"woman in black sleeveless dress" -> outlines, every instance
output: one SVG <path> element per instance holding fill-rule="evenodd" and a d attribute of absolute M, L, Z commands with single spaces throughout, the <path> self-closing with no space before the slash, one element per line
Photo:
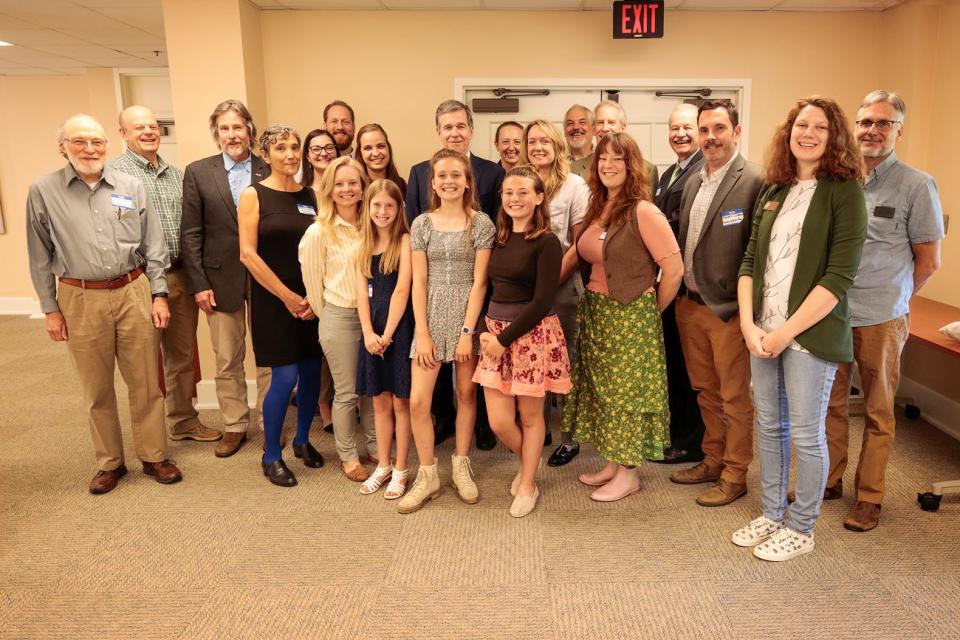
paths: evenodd
<path fill-rule="evenodd" d="M 238 210 L 241 260 L 251 275 L 251 325 L 253 346 L 257 366 L 272 368 L 271 384 L 263 403 L 265 442 L 262 470 L 273 483 L 282 486 L 293 486 L 298 483 L 282 459 L 280 441 L 283 424 L 291 392 L 296 385 L 298 400 L 297 430 L 293 446 L 296 457 L 303 458 L 305 465 L 316 468 L 323 465 L 323 458 L 309 443 L 309 431 L 320 390 L 320 356 L 317 321 L 307 301 L 298 258 L 298 245 L 304 232 L 316 218 L 316 202 L 313 190 L 298 185 L 294 178 L 301 160 L 300 136 L 289 127 L 276 126 L 266 129 L 260 140 L 261 152 L 271 168 L 271 175 L 259 184 L 254 184 L 242 193 Z"/>

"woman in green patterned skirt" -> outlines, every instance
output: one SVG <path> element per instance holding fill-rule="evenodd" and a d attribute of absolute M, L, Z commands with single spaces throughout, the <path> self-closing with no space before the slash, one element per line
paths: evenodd
<path fill-rule="evenodd" d="M 669 416 L 662 326 L 660 312 L 674 300 L 684 271 L 678 244 L 664 215 L 650 202 L 651 194 L 639 146 L 627 133 L 610 133 L 601 140 L 594 155 L 590 184 L 592 195 L 583 230 L 576 243 L 586 290 L 578 308 L 579 342 L 572 369 L 573 386 L 562 412 L 563 429 L 572 431 L 576 442 L 592 442 L 607 464 L 598 472 L 581 474 L 580 482 L 598 488 L 589 496 L 596 501 L 615 501 L 638 492 L 641 485 L 636 467 L 645 459 L 663 459 L 663 449 L 669 445 Z M 657 285 L 658 271 L 663 273 Z"/>

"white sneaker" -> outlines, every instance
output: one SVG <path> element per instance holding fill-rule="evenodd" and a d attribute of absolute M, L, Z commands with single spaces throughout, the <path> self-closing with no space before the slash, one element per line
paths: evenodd
<path fill-rule="evenodd" d="M 760 516 L 732 534 L 732 542 L 737 545 L 743 547 L 752 547 L 768 539 L 768 538 L 783 527 L 782 523 L 774 521 L 763 516 Z"/>
<path fill-rule="evenodd" d="M 758 558 L 769 561 L 785 561 L 814 550 L 814 539 L 813 534 L 802 534 L 785 527 L 780 529 L 767 540 L 754 548 L 753 553 Z"/>

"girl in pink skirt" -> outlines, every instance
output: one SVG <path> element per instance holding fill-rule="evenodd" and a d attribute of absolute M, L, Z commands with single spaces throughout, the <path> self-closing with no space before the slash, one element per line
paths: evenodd
<path fill-rule="evenodd" d="M 523 517 L 533 510 L 539 495 L 536 480 L 545 433 L 543 406 L 547 392 L 566 394 L 571 389 L 570 370 L 565 339 L 559 321 L 552 308 L 558 286 L 562 254 L 560 242 L 551 230 L 543 183 L 536 171 L 525 165 L 510 169 L 503 182 L 496 243 L 490 260 L 489 275 L 493 290 L 486 320 L 487 331 L 480 335 L 481 355 L 473 380 L 483 386 L 491 428 L 504 444 L 520 457 L 520 469 L 511 486 L 511 494 L 516 496 L 509 512 L 515 517 Z"/>

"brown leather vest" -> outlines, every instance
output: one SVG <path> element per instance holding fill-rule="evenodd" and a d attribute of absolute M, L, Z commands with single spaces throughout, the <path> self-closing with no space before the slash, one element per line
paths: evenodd
<path fill-rule="evenodd" d="M 609 296 L 624 305 L 631 303 L 656 284 L 659 268 L 643 241 L 640 232 L 635 211 L 631 211 L 624 223 L 609 227 L 603 246 L 604 268 L 606 276 Z M 578 247 L 579 265 L 585 287 L 589 280 L 592 265 L 580 256 Z"/>

